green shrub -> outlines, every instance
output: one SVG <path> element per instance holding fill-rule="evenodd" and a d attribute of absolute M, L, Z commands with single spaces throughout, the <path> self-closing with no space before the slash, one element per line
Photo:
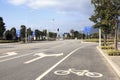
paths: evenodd
<path fill-rule="evenodd" d="M 98 42 L 100 40 L 98 39 L 85 39 L 84 42 Z"/>
<path fill-rule="evenodd" d="M 114 49 L 114 47 L 112 46 L 101 46 L 101 49 Z"/>
<path fill-rule="evenodd" d="M 106 45 L 108 46 L 114 44 L 113 42 L 107 42 Z M 102 43 L 102 44 L 100 45 L 105 46 L 103 42 Z"/>
<path fill-rule="evenodd" d="M 114 39 L 107 39 L 107 42 L 114 42 Z"/>
<path fill-rule="evenodd" d="M 0 43 L 9 43 L 18 42 L 16 40 L 0 40 Z"/>
<path fill-rule="evenodd" d="M 120 50 L 107 50 L 107 54 L 110 56 L 120 56 Z"/>

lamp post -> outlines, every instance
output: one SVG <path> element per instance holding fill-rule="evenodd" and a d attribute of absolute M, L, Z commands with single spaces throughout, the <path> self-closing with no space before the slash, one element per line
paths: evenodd
<path fill-rule="evenodd" d="M 99 28 L 99 47 L 101 47 L 101 28 Z"/>

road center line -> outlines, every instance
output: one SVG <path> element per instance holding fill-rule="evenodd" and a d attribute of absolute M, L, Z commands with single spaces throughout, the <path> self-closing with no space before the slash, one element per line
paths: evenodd
<path fill-rule="evenodd" d="M 57 63 L 50 68 L 42 74 L 37 78 L 34 80 L 40 80 L 51 71 L 61 63 L 70 56 L 74 53 L 81 48 L 84 48 L 82 47 L 84 46 L 80 47 L 76 49 L 71 52 L 66 56 Z"/>

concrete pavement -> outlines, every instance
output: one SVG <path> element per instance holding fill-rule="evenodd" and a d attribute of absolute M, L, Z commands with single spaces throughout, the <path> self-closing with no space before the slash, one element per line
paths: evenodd
<path fill-rule="evenodd" d="M 107 55 L 104 51 L 97 46 L 97 48 L 107 61 L 112 67 L 116 73 L 119 77 L 120 79 L 120 56 L 111 56 Z"/>

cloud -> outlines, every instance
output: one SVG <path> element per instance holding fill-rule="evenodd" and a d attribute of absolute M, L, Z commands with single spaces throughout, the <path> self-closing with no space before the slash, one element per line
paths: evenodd
<path fill-rule="evenodd" d="M 37 9 L 45 7 L 56 6 L 57 6 L 58 2 L 57 4 L 57 0 L 28 0 L 28 2 L 27 6 L 31 7 L 29 8 Z"/>
<path fill-rule="evenodd" d="M 46 11 L 49 12 L 50 11 L 51 13 L 51 11 L 55 13 L 52 14 L 55 14 L 56 17 L 56 15 L 59 16 L 58 18 L 58 22 L 56 19 L 56 24 L 59 24 L 60 28 L 64 30 L 62 31 L 68 30 L 74 28 L 77 30 L 77 29 L 79 30 L 83 28 L 85 26 L 90 26 L 94 24 L 88 20 L 90 19 L 88 19 L 93 13 L 93 9 L 94 9 L 92 5 L 91 4 L 91 0 L 7 0 L 7 2 L 13 5 L 18 6 L 25 6 L 31 8 L 31 13 L 35 11 L 33 10 L 38 10 L 42 9 L 49 10 L 49 11 Z M 41 20 L 41 21 L 40 25 L 39 23 L 35 23 L 37 27 L 38 24 L 38 28 L 42 23 L 42 26 L 46 26 L 46 24 L 49 26 L 51 26 L 50 29 L 54 28 L 52 26 L 54 25 L 50 25 L 52 24 L 48 22 L 47 24 L 44 20 Z M 47 18 L 51 18 L 49 14 L 50 13 L 46 13 L 44 14 L 48 14 L 49 17 Z M 53 17 L 55 16 L 51 16 Z"/>
<path fill-rule="evenodd" d="M 91 12 L 93 8 L 91 5 L 91 1 L 90 3 L 91 0 L 7 0 L 8 2 L 14 5 L 23 5 L 31 8 L 34 9 L 49 8 L 51 8 L 59 11 L 56 12 L 63 14 L 66 14 L 66 12 L 71 12 L 69 13 L 74 12 L 79 12 L 85 14 L 89 14 L 93 12 Z"/>
<path fill-rule="evenodd" d="M 8 2 L 14 5 L 20 5 L 25 4 L 27 0 L 7 0 Z"/>

